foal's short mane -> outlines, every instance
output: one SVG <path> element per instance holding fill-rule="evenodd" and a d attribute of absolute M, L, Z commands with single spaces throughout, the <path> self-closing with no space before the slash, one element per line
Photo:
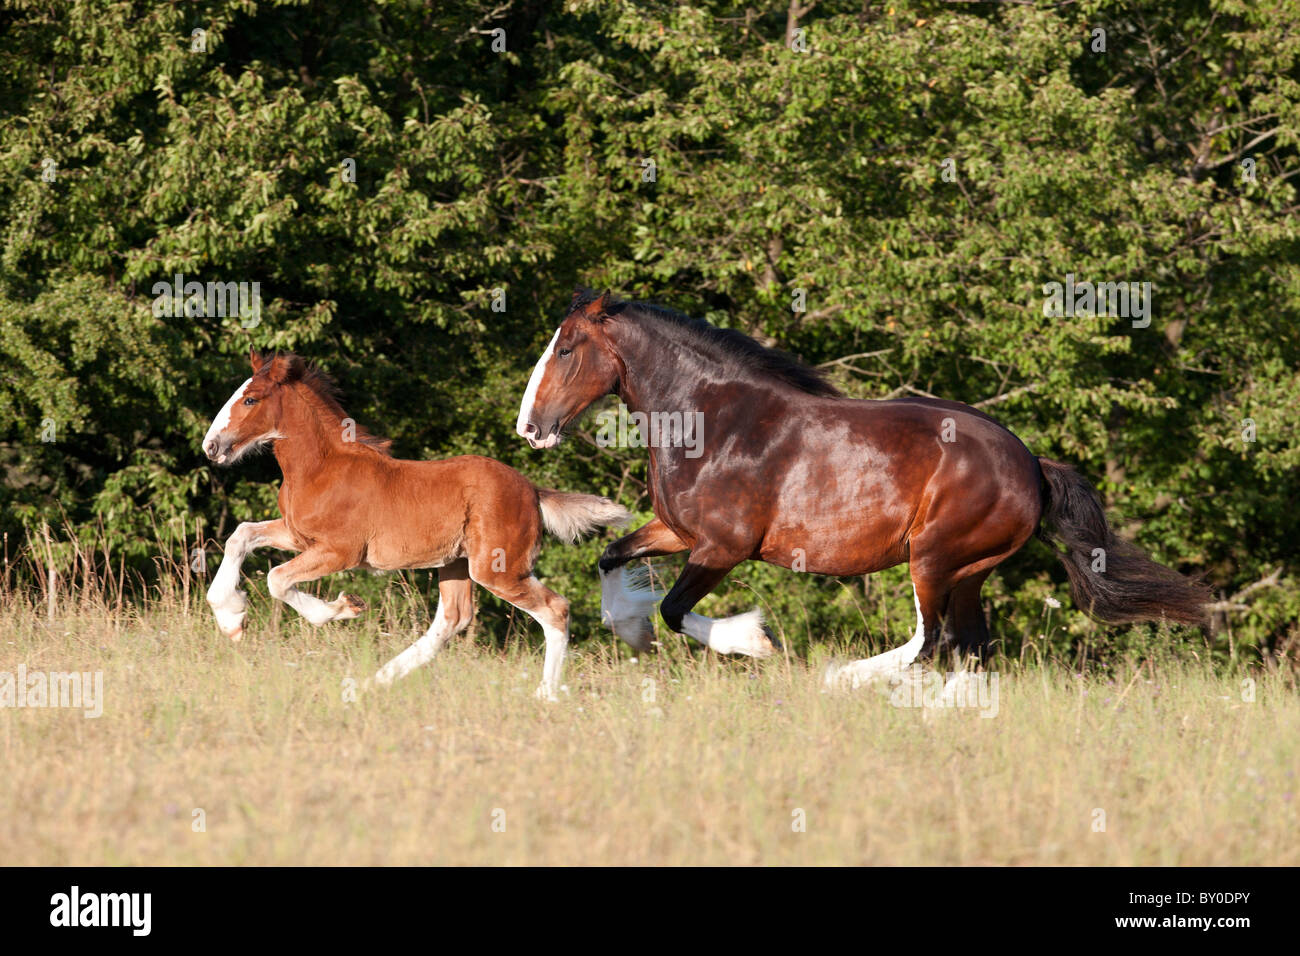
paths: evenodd
<path fill-rule="evenodd" d="M 296 378 L 297 383 L 303 385 L 318 404 L 327 412 L 340 421 L 348 417 L 339 400 L 339 389 L 331 377 L 316 365 L 306 362 L 292 353 L 281 353 L 282 357 L 290 364 L 290 368 L 297 366 L 300 370 Z M 386 456 L 390 455 L 391 439 L 374 435 L 360 425 L 355 425 L 355 442 Z"/>
<path fill-rule="evenodd" d="M 841 396 L 839 390 L 828 381 L 822 371 L 811 367 L 788 353 L 762 345 L 749 336 L 736 330 L 715 326 L 703 319 L 693 318 L 675 310 L 649 303 L 626 300 L 612 300 L 605 314 L 622 316 L 644 324 L 655 326 L 655 331 L 662 336 L 690 343 L 695 349 L 711 356 L 730 368 L 768 376 L 809 394 L 825 396 Z M 600 295 L 591 290 L 585 290 L 576 295 L 570 313 L 597 300 Z"/>

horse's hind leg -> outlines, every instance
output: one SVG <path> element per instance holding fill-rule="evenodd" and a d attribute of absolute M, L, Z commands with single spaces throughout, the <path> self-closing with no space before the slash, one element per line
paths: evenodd
<path fill-rule="evenodd" d="M 989 652 L 990 636 L 980 596 L 983 583 L 991 573 L 991 570 L 967 578 L 956 585 L 951 594 L 944 626 L 943 647 L 952 650 L 961 655 L 972 655 L 981 660 L 985 659 Z"/>
<path fill-rule="evenodd" d="M 949 584 L 945 581 L 936 581 L 920 576 L 913 570 L 914 601 L 917 613 L 917 625 L 912 639 L 906 644 L 870 658 L 827 669 L 824 679 L 824 686 L 829 689 L 849 688 L 854 689 L 868 682 L 901 674 L 920 657 L 929 656 L 938 645 L 941 637 L 944 616 L 949 600 Z"/>
<path fill-rule="evenodd" d="M 433 621 L 424 635 L 382 667 L 372 679 L 377 685 L 389 685 L 432 659 L 450 638 L 462 631 L 471 623 L 474 614 L 472 588 L 466 559 L 460 559 L 439 569 L 439 600 Z"/>
<path fill-rule="evenodd" d="M 551 701 L 557 701 L 569 636 L 569 602 L 542 584 L 532 573 L 530 568 L 520 567 L 498 571 L 493 566 L 495 559 L 470 556 L 469 573 L 474 580 L 500 598 L 528 613 L 542 626 L 546 642 L 546 648 L 542 679 L 536 693 L 537 697 Z"/>

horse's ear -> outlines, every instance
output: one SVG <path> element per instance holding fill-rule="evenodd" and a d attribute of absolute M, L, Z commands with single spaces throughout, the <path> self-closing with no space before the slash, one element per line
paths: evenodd
<path fill-rule="evenodd" d="M 276 354 L 270 362 L 268 373 L 268 380 L 277 385 L 288 384 L 301 378 L 306 368 L 304 361 L 298 356 L 291 353 Z"/>
<path fill-rule="evenodd" d="M 595 303 L 594 314 L 594 320 L 599 322 L 609 315 L 614 301 L 612 296 L 610 290 L 606 289 Z"/>
<path fill-rule="evenodd" d="M 255 375 L 261 368 L 265 361 L 261 353 L 254 348 L 250 346 L 249 359 L 252 370 Z"/>
<path fill-rule="evenodd" d="M 567 314 L 572 314 L 580 309 L 588 311 L 595 297 L 593 290 L 587 287 L 578 284 L 574 289 L 570 305 Z"/>

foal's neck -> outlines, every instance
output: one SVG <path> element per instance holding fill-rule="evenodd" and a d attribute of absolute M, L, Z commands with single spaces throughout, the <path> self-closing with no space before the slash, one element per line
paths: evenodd
<path fill-rule="evenodd" d="M 280 437 L 273 441 L 273 452 L 286 481 L 296 477 L 312 475 L 320 471 L 332 454 L 344 447 L 342 419 L 321 407 L 304 394 L 304 386 L 296 385 L 287 391 L 283 400 L 283 413 L 279 431 Z"/>

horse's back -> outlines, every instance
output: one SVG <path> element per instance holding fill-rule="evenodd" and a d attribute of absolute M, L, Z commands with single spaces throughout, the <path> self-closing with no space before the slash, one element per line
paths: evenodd
<path fill-rule="evenodd" d="M 760 556 L 783 566 L 805 560 L 810 570 L 839 574 L 867 573 L 908 560 L 916 537 L 962 539 L 975 527 L 1002 524 L 1016 529 L 1015 536 L 1036 525 L 1041 508 L 1038 462 L 1019 439 L 989 415 L 962 403 L 927 399 L 877 401 L 836 398 L 818 398 L 792 404 L 790 417 L 774 440 L 781 448 L 770 459 L 775 493 Z"/>

